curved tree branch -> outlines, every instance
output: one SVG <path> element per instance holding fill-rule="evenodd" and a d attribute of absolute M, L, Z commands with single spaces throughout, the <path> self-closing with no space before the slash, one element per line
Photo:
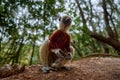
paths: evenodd
<path fill-rule="evenodd" d="M 116 39 L 115 35 L 110 26 L 109 21 L 108 15 L 109 17 L 109 15 L 107 11 L 106 4 L 106 0 L 103 0 L 103 7 L 102 5 L 104 12 L 104 19 L 107 30 L 109 37 L 107 38 L 103 36 L 96 33 L 90 31 L 87 26 L 83 11 L 82 10 L 82 9 L 78 0 L 75 0 L 77 5 L 80 12 L 81 17 L 82 17 L 83 26 L 87 27 L 85 28 L 87 29 L 83 30 L 86 34 L 87 33 L 92 37 L 98 40 L 107 44 L 111 46 L 116 50 L 120 52 L 120 42 L 117 37 L 117 39 Z"/>

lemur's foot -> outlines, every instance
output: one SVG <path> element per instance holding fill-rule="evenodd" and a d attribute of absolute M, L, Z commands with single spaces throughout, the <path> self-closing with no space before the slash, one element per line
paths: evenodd
<path fill-rule="evenodd" d="M 49 67 L 44 67 L 41 69 L 43 73 L 49 73 L 51 71 L 57 71 L 57 69 Z"/>
<path fill-rule="evenodd" d="M 41 69 L 43 73 L 48 73 L 49 71 L 49 67 L 44 67 Z"/>
<path fill-rule="evenodd" d="M 71 69 L 71 67 L 62 66 L 61 69 L 68 71 L 72 70 Z"/>

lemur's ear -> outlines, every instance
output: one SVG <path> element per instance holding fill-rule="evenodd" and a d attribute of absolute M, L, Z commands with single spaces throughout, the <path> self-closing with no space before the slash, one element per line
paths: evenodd
<path fill-rule="evenodd" d="M 61 19 L 61 17 L 59 17 L 59 22 Z"/>

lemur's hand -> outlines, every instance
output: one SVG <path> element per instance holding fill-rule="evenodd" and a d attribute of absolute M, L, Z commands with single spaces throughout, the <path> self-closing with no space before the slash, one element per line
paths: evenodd
<path fill-rule="evenodd" d="M 60 49 L 52 49 L 51 52 L 55 53 L 57 56 L 62 58 L 65 57 L 61 54 L 64 52 Z"/>

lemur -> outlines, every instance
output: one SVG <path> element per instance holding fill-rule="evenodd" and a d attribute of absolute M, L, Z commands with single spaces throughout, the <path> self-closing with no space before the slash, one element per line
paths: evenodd
<path fill-rule="evenodd" d="M 74 49 L 71 45 L 70 47 L 70 40 L 71 40 L 70 36 L 68 32 L 71 25 L 72 21 L 71 17 L 67 16 L 63 16 L 60 20 L 59 25 L 59 29 L 58 29 L 52 33 L 52 35 L 48 38 L 50 39 L 45 40 L 42 44 L 40 48 L 40 60 L 43 67 L 42 66 L 42 71 L 45 73 L 47 73 L 51 70 L 57 70 L 61 68 L 70 69 L 64 66 L 64 65 L 73 58 L 74 54 Z"/>

